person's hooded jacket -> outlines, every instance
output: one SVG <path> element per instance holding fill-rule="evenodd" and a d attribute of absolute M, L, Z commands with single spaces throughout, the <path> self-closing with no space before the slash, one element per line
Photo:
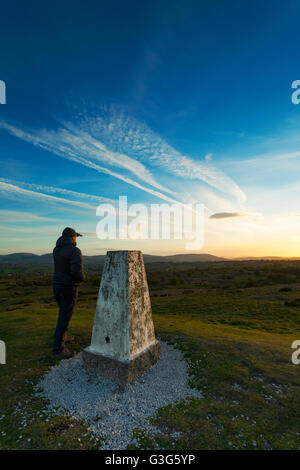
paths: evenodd
<path fill-rule="evenodd" d="M 86 279 L 86 276 L 83 269 L 83 261 L 81 252 L 72 239 L 61 236 L 56 242 L 56 246 L 53 251 L 54 265 L 54 270 L 53 283 L 63 285 L 71 285 L 73 286 L 78 285 Z"/>

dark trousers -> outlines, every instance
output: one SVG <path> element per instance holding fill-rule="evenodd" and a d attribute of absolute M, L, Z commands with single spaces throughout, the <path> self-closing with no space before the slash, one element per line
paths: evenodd
<path fill-rule="evenodd" d="M 54 335 L 53 346 L 53 353 L 56 354 L 62 351 L 64 347 L 64 336 L 68 328 L 69 322 L 72 316 L 73 311 L 76 303 L 78 292 L 78 286 L 73 286 L 53 284 L 53 288 L 54 296 L 59 306 L 59 311 L 57 323 Z"/>

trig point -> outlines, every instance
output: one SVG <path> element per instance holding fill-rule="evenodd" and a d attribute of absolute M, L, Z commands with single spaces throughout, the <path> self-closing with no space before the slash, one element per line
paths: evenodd
<path fill-rule="evenodd" d="M 109 378 L 122 385 L 130 382 L 158 360 L 160 351 L 160 344 L 155 338 L 150 299 L 145 268 L 141 251 L 108 251 L 106 257 L 98 297 L 91 342 L 90 346 L 83 351 L 83 360 L 88 370 L 104 377 Z"/>

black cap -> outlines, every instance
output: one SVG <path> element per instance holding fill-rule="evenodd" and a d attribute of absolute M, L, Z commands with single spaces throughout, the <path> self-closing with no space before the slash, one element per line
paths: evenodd
<path fill-rule="evenodd" d="M 67 227 L 63 230 L 62 234 L 64 237 L 71 238 L 75 236 L 79 237 L 83 237 L 82 236 L 81 234 L 76 232 L 73 228 Z"/>

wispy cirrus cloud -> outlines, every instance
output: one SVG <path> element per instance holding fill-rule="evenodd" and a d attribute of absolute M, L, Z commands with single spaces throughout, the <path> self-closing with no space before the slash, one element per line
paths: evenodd
<path fill-rule="evenodd" d="M 0 181 L 0 192 L 5 196 L 18 196 L 23 198 L 26 197 L 32 198 L 36 200 L 58 203 L 79 207 L 85 209 L 95 210 L 95 206 L 80 201 L 76 201 L 50 195 L 43 193 L 22 188 L 22 187 L 13 184 L 7 183 Z"/>
<path fill-rule="evenodd" d="M 224 193 L 234 197 L 240 202 L 246 201 L 246 196 L 236 183 L 223 172 L 204 159 L 203 162 L 196 161 L 181 153 L 175 149 L 156 133 L 151 130 L 147 125 L 129 116 L 115 108 L 110 108 L 109 110 L 105 109 L 102 113 L 97 114 L 93 116 L 85 114 L 79 117 L 80 125 L 89 134 L 102 141 L 116 152 L 121 151 L 126 154 L 130 155 L 136 159 L 155 166 L 161 167 L 174 174 L 185 179 L 198 180 L 206 183 L 216 189 Z"/>
<path fill-rule="evenodd" d="M 7 223 L 18 223 L 23 222 L 27 223 L 38 222 L 57 222 L 61 220 L 59 219 L 53 218 L 40 216 L 31 212 L 20 211 L 10 210 L 0 210 L 0 220 L 2 220 L 6 222 Z"/>
<path fill-rule="evenodd" d="M 110 169 L 102 166 L 81 156 L 84 152 L 88 152 L 85 146 L 77 141 L 78 147 L 77 152 L 74 148 L 74 141 L 71 146 L 69 144 L 72 140 L 72 136 L 67 132 L 62 129 L 55 131 L 47 131 L 43 130 L 39 131 L 26 131 L 1 121 L 0 126 L 5 129 L 13 135 L 36 146 L 40 147 L 62 157 L 75 162 L 81 164 L 98 172 L 107 174 L 121 180 L 146 192 L 171 203 L 179 202 L 158 190 L 146 187 L 135 180 Z M 64 142 L 61 141 L 63 135 L 66 137 Z M 164 191 L 171 192 L 165 188 Z M 161 188 L 157 184 L 156 187 Z"/>
<path fill-rule="evenodd" d="M 49 238 L 50 236 L 57 235 L 57 230 L 55 226 L 51 227 L 47 226 L 47 230 L 46 231 L 44 226 L 39 226 L 29 227 L 24 225 L 23 224 L 21 228 L 17 226 L 13 226 L 1 225 L 0 223 L 0 232 L 1 230 L 0 237 L 1 239 L 6 238 L 10 235 L 10 238 L 14 237 L 16 233 L 17 234 L 27 235 L 31 237 L 32 235 L 37 234 L 41 237 L 42 236 L 46 238 Z"/>
<path fill-rule="evenodd" d="M 154 177 L 152 173 L 159 168 L 160 176 L 164 170 L 168 175 L 172 174 L 184 180 L 201 181 L 229 196 L 234 197 L 239 204 L 245 201 L 246 196 L 236 183 L 223 172 L 214 166 L 205 158 L 202 162 L 196 161 L 174 149 L 163 139 L 144 124 L 114 108 L 103 109 L 95 113 L 90 113 L 82 109 L 76 117 L 76 125 L 71 122 L 61 121 L 61 127 L 56 130 L 25 130 L 2 121 L 0 126 L 13 135 L 62 157 L 121 180 L 143 191 L 169 202 L 178 202 L 179 194 L 183 191 L 173 191 L 169 188 L 160 184 Z M 115 168 L 121 169 L 123 173 L 118 172 Z"/>
<path fill-rule="evenodd" d="M 17 181 L 12 180 L 4 178 L 0 178 L 0 182 L 8 183 L 9 184 L 16 185 L 21 188 L 29 189 L 37 191 L 41 191 L 46 193 L 48 192 L 56 194 L 62 194 L 77 198 L 78 199 L 84 199 L 100 203 L 103 202 L 113 203 L 116 200 L 108 198 L 87 193 L 83 193 L 79 192 L 51 186 L 36 184 Z"/>
<path fill-rule="evenodd" d="M 259 155 L 254 156 L 243 160 L 235 160 L 227 161 L 226 164 L 231 165 L 255 165 L 259 164 L 268 165 L 276 163 L 280 164 L 282 161 L 285 165 L 287 161 L 292 161 L 300 157 L 300 151 L 294 151 L 292 152 L 274 153 L 270 153 Z"/>

